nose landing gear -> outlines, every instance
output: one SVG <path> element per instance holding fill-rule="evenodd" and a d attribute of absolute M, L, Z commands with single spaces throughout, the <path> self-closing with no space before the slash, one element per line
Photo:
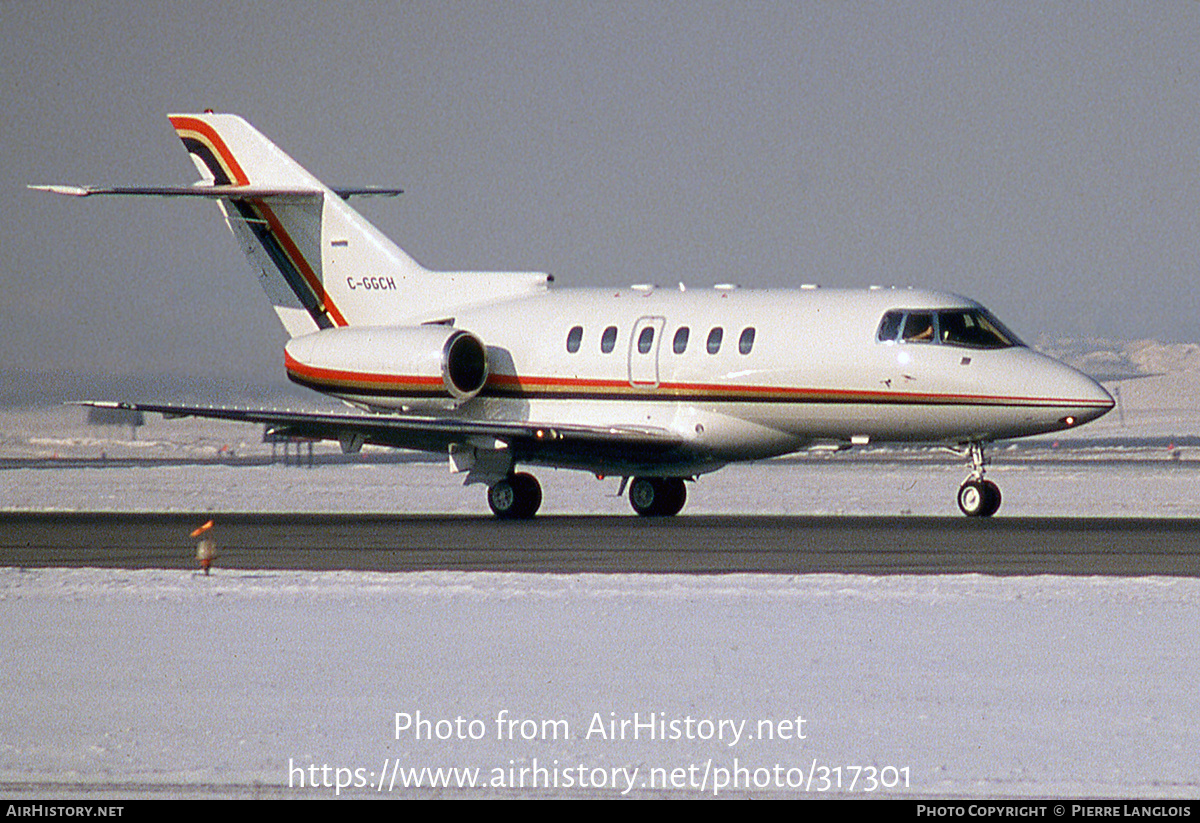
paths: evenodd
<path fill-rule="evenodd" d="M 960 488 L 958 494 L 958 504 L 962 512 L 970 517 L 991 517 L 998 509 L 1001 502 L 1001 494 L 996 484 L 988 480 L 981 480 L 967 479 Z"/>
<path fill-rule="evenodd" d="M 967 445 L 972 467 L 971 474 L 960 487 L 957 500 L 960 510 L 969 517 L 989 517 L 995 514 L 1001 503 L 1001 493 L 996 484 L 989 480 L 984 479 L 985 465 L 982 443 L 974 442 Z"/>

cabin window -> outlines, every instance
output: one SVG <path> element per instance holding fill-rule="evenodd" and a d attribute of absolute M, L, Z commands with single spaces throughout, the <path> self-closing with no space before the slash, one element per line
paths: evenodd
<path fill-rule="evenodd" d="M 675 354 L 683 354 L 686 350 L 689 338 L 690 332 L 689 328 L 685 326 L 678 329 L 675 334 L 673 340 L 673 350 Z"/>
<path fill-rule="evenodd" d="M 569 353 L 576 353 L 580 348 L 583 332 L 582 326 L 575 326 L 570 329 L 567 337 L 566 348 Z"/>
<path fill-rule="evenodd" d="M 743 355 L 748 355 L 751 351 L 754 343 L 756 332 L 754 327 L 747 327 L 742 332 L 739 338 L 739 352 Z"/>
<path fill-rule="evenodd" d="M 607 326 L 601 337 L 601 352 L 607 354 L 613 351 L 616 343 L 618 330 L 616 326 Z"/>
<path fill-rule="evenodd" d="M 723 328 L 719 327 L 714 327 L 708 335 L 706 347 L 709 354 L 717 354 L 720 350 L 723 338 Z"/>
<path fill-rule="evenodd" d="M 654 327 L 645 327 L 640 333 L 637 342 L 637 348 L 640 354 L 646 354 L 650 352 L 653 343 L 654 331 Z"/>

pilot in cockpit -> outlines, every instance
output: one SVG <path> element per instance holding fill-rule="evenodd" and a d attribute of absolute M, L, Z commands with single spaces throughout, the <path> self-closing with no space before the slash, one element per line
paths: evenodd
<path fill-rule="evenodd" d="M 929 314 L 914 314 L 909 315 L 906 322 L 902 339 L 906 342 L 929 342 L 934 340 L 933 316 Z"/>

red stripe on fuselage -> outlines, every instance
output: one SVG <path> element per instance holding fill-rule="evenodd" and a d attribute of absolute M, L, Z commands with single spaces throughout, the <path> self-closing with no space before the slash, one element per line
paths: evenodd
<path fill-rule="evenodd" d="M 1109 404 L 1069 398 L 887 392 L 766 386 L 746 386 L 688 383 L 665 383 L 654 389 L 632 386 L 626 381 L 576 378 L 528 377 L 494 374 L 489 376 L 484 393 L 490 388 L 501 394 L 517 398 L 541 396 L 552 400 L 555 394 L 576 394 L 593 391 L 597 399 L 619 399 L 625 396 L 669 400 L 681 395 L 703 400 L 705 395 L 711 395 L 714 401 L 753 402 L 757 401 L 871 403 L 951 405 L 1109 408 Z M 404 375 L 390 375 L 308 366 L 285 354 L 285 365 L 288 371 L 302 378 L 328 386 L 329 390 L 364 388 L 396 390 L 406 388 L 436 389 L 443 385 L 439 378 Z"/>
<path fill-rule="evenodd" d="M 373 374 L 369 373 L 319 367 L 302 364 L 285 351 L 285 368 L 290 373 L 310 381 L 328 385 L 331 391 L 341 388 L 439 388 L 443 387 L 442 379 L 435 377 Z"/>
<path fill-rule="evenodd" d="M 897 392 L 845 389 L 818 389 L 783 386 L 662 382 L 657 387 L 633 386 L 628 381 L 545 377 L 529 377 L 493 374 L 489 376 L 488 386 L 516 392 L 533 391 L 575 391 L 586 389 L 644 394 L 648 391 L 661 396 L 706 394 L 741 395 L 740 399 L 753 400 L 755 395 L 799 401 L 932 403 L 972 405 L 1013 405 L 1111 408 L 1111 403 L 1063 398 L 1043 397 Z"/>

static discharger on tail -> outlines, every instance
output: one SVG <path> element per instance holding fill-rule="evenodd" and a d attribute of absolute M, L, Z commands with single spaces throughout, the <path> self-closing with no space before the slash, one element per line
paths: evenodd
<path fill-rule="evenodd" d="M 237 115 L 206 113 L 169 117 L 202 178 L 194 187 L 33 187 L 71 196 L 130 195 L 209 198 L 215 200 L 289 336 L 282 358 L 290 380 L 359 408 L 360 413 L 326 414 L 134 403 L 88 403 L 163 413 L 264 423 L 280 435 L 339 441 L 348 453 L 370 444 L 443 453 L 468 484 L 485 484 L 490 508 L 500 518 L 532 518 L 543 500 L 539 481 L 518 466 L 552 466 L 620 477 L 634 509 L 643 516 L 674 516 L 686 504 L 686 483 L 731 462 L 765 458 L 807 449 L 838 449 L 870 443 L 926 443 L 954 448 L 969 462 L 970 473 L 958 492 L 958 505 L 969 516 L 991 516 L 1000 506 L 1000 491 L 985 475 L 984 447 L 992 441 L 1070 429 L 1103 415 L 1115 405 L 1109 393 L 1086 376 L 1025 346 L 981 305 L 958 295 L 911 289 L 660 289 L 650 286 L 609 289 L 549 289 L 550 276 L 536 272 L 435 272 L 424 268 L 353 210 L 346 198 L 398 189 L 329 189 Z"/>

